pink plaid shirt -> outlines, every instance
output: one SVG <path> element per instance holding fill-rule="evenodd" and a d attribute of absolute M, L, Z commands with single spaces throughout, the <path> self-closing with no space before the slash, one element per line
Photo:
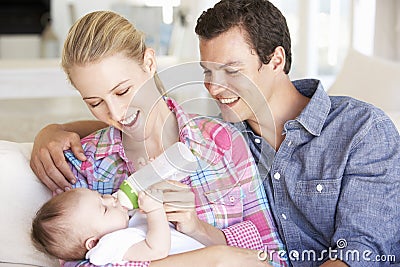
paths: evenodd
<path fill-rule="evenodd" d="M 176 116 L 180 132 L 180 141 L 187 145 L 198 159 L 201 166 L 196 173 L 180 181 L 190 186 L 195 196 L 196 211 L 200 219 L 220 229 L 224 232 L 228 245 L 252 249 L 274 251 L 284 251 L 284 246 L 278 234 L 255 162 L 245 140 L 239 131 L 231 125 L 217 119 L 203 116 L 186 114 L 174 100 L 166 98 L 167 104 Z M 87 157 L 86 162 L 81 162 L 74 157 L 71 151 L 67 151 L 65 154 L 78 181 L 74 186 L 78 187 L 87 187 L 103 194 L 112 193 L 118 189 L 122 181 L 135 171 L 133 164 L 126 156 L 122 144 L 121 132 L 113 127 L 108 127 L 82 139 L 82 143 Z M 279 258 L 276 252 L 271 262 L 272 266 L 287 266 L 287 262 Z M 112 264 L 105 266 L 148 266 L 150 262 L 128 262 L 124 265 Z M 78 263 L 65 263 L 65 266 L 94 266 L 86 261 Z"/>

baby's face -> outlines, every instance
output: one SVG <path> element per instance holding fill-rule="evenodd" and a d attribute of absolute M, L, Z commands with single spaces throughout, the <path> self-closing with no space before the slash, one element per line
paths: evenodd
<path fill-rule="evenodd" d="M 86 233 L 93 232 L 90 234 L 96 234 L 99 238 L 108 233 L 128 227 L 128 223 L 129 219 L 128 210 L 122 206 L 117 199 L 110 195 L 102 195 L 95 191 L 81 188 L 77 190 L 78 192 L 78 204 L 75 208 L 75 213 L 73 218 L 79 218 L 79 221 L 82 222 L 81 229 L 84 229 Z"/>

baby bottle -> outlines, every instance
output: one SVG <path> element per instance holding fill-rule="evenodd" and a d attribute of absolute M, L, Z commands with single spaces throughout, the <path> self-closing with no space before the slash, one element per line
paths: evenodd
<path fill-rule="evenodd" d="M 160 155 L 148 164 L 127 178 L 120 186 L 119 190 L 112 195 L 116 196 L 122 205 L 129 209 L 138 208 L 138 192 L 146 189 L 152 185 L 165 179 L 178 181 L 188 176 L 196 170 L 198 166 L 197 159 L 189 149 L 187 146 L 180 142 L 177 142 L 167 149 Z"/>

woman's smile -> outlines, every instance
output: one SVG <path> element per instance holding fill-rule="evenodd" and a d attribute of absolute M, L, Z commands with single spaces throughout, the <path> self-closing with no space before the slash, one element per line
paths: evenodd
<path fill-rule="evenodd" d="M 129 128 L 133 126 L 137 121 L 138 116 L 140 112 L 139 109 L 137 112 L 129 116 L 124 119 L 120 120 L 120 123 L 125 127 L 129 127 Z"/>

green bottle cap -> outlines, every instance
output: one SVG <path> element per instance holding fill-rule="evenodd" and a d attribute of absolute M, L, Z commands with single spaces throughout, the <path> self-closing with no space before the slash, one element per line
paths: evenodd
<path fill-rule="evenodd" d="M 120 186 L 120 189 L 125 195 L 129 200 L 133 207 L 134 208 L 138 208 L 138 194 L 136 190 L 130 185 L 130 183 L 125 180 L 125 182 L 124 180 Z M 123 202 L 125 201 L 119 197 L 118 197 L 121 204 L 125 206 Z M 128 208 L 130 208 L 129 205 Z"/>

